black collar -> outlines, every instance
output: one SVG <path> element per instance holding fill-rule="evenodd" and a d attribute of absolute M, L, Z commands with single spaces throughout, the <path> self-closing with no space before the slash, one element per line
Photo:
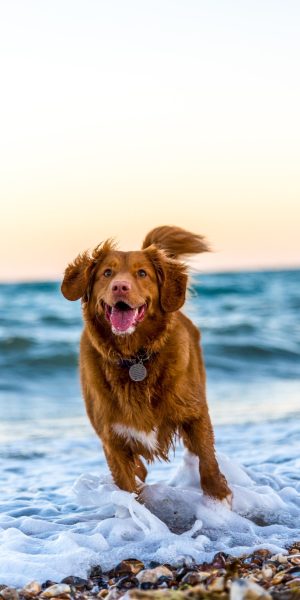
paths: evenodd
<path fill-rule="evenodd" d="M 132 357 L 124 358 L 120 357 L 117 362 L 120 367 L 124 367 L 129 368 L 133 365 L 139 363 L 143 364 L 145 362 L 149 361 L 150 359 L 153 355 L 154 354 L 142 348 L 136 355 Z"/>

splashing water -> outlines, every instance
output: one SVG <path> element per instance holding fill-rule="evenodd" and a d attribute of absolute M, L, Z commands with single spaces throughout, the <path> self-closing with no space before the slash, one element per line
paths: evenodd
<path fill-rule="evenodd" d="M 195 281 L 195 294 L 190 297 L 188 312 L 201 328 L 208 374 L 208 394 L 211 413 L 215 428 L 218 459 L 233 491 L 233 504 L 231 512 L 226 506 L 203 497 L 200 487 L 197 459 L 179 447 L 170 463 L 155 463 L 151 469 L 143 494 L 144 505 L 139 504 L 132 495 L 117 489 L 111 480 L 100 444 L 87 422 L 79 389 L 76 363 L 81 326 L 80 307 L 60 299 L 57 283 L 0 286 L 0 316 L 0 391 L 1 413 L 0 437 L 1 489 L 0 522 L 0 583 L 20 586 L 33 579 L 58 581 L 68 575 L 86 576 L 89 568 L 98 563 L 106 570 L 124 558 L 133 557 L 171 563 L 210 560 L 217 551 L 238 555 L 263 546 L 277 553 L 291 542 L 300 538 L 300 492 L 299 379 L 300 333 L 297 317 L 300 304 L 299 271 L 290 272 L 228 274 L 203 276 Z"/>

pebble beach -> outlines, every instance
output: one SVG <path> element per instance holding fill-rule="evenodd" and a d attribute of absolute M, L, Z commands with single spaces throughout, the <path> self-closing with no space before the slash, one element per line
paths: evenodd
<path fill-rule="evenodd" d="M 300 542 L 294 544 L 283 554 L 274 555 L 266 549 L 261 549 L 249 555 L 238 558 L 218 552 L 211 563 L 196 564 L 192 563 L 182 565 L 176 568 L 166 564 L 152 563 L 146 568 L 142 561 L 135 559 L 124 560 L 108 572 L 103 572 L 100 566 L 93 567 L 86 578 L 71 576 L 64 578 L 61 582 L 47 581 L 41 583 L 33 581 L 18 589 L 0 585 L 0 596 L 5 600 L 55 599 L 68 600 L 88 600 L 94 598 L 104 598 L 108 600 L 129 599 L 135 600 L 152 599 L 187 600 L 207 598 L 225 600 L 277 599 L 290 600 L 300 598 Z"/>

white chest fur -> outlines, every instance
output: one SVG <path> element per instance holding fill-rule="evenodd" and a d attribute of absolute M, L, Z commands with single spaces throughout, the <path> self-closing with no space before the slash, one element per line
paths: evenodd
<path fill-rule="evenodd" d="M 138 430 L 132 427 L 128 427 L 124 425 L 120 424 L 115 424 L 112 426 L 115 433 L 124 438 L 129 442 L 132 441 L 141 443 L 147 450 L 152 451 L 158 450 L 157 449 L 158 444 L 157 439 L 157 430 L 152 430 L 149 434 L 144 431 Z"/>

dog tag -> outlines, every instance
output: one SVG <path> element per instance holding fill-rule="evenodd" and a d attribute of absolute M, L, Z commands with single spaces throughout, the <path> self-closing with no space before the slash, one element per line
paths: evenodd
<path fill-rule="evenodd" d="M 142 381 L 146 378 L 147 374 L 147 370 L 144 365 L 140 362 L 132 365 L 129 370 L 129 375 L 132 380 L 137 382 Z"/>

